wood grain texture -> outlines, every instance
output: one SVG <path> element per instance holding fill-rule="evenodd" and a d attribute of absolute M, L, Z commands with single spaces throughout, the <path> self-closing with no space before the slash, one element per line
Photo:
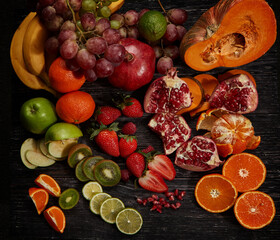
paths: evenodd
<path fill-rule="evenodd" d="M 215 214 L 209 213 L 199 207 L 194 198 L 194 189 L 197 182 L 205 173 L 190 172 L 176 167 L 177 174 L 175 180 L 167 183 L 170 190 L 179 189 L 187 192 L 180 209 L 176 211 L 167 208 L 162 214 L 150 211 L 148 207 L 139 206 L 135 201 L 137 197 L 146 198 L 152 194 L 143 189 L 135 189 L 132 180 L 126 184 L 122 183 L 112 188 L 103 189 L 113 196 L 120 198 L 127 206 L 136 208 L 143 216 L 144 223 L 140 232 L 133 236 L 125 236 L 118 231 L 115 225 L 107 224 L 98 216 L 91 213 L 88 206 L 89 202 L 81 197 L 77 206 L 71 210 L 65 211 L 66 219 L 66 228 L 63 235 L 57 233 L 50 228 L 42 216 L 38 216 L 31 200 L 28 195 L 28 189 L 35 186 L 34 179 L 41 173 L 50 174 L 60 185 L 62 190 L 72 187 L 77 189 L 80 193 L 84 184 L 76 180 L 73 169 L 69 168 L 66 162 L 59 162 L 47 168 L 39 168 L 32 170 L 25 168 L 20 159 L 19 150 L 22 143 L 27 137 L 35 137 L 23 129 L 20 124 L 18 114 L 22 103 L 30 98 L 39 96 L 46 97 L 55 102 L 56 98 L 44 91 L 35 91 L 27 88 L 19 80 L 9 64 L 8 49 L 12 34 L 27 13 L 35 8 L 36 1 L 29 1 L 17 0 L 10 3 L 10 9 L 6 6 L 0 12 L 9 16 L 9 24 L 3 19 L 2 23 L 8 31 L 3 51 L 8 67 L 2 72 L 6 73 L 5 80 L 9 89 L 9 94 L 6 99 L 10 102 L 8 110 L 9 114 L 10 129 L 5 129 L 5 134 L 8 138 L 0 137 L 6 153 L 0 156 L 9 160 L 6 167 L 2 169 L 5 178 L 2 184 L 6 193 L 7 198 L 1 200 L 3 212 L 10 208 L 9 215 L 6 220 L 9 224 L 5 231 L 8 236 L 0 239 L 34 239 L 38 240 L 49 239 L 73 239 L 77 240 L 102 239 L 258 239 L 277 239 L 280 235 L 279 223 L 280 217 L 280 196 L 279 192 L 280 184 L 280 123 L 279 78 L 278 73 L 279 37 L 273 47 L 261 58 L 240 68 L 249 72 L 255 77 L 259 94 L 259 105 L 256 111 L 246 116 L 253 122 L 256 134 L 261 136 L 262 140 L 260 145 L 256 150 L 248 151 L 257 155 L 263 160 L 267 168 L 267 178 L 259 190 L 268 193 L 274 199 L 277 211 L 274 221 L 268 226 L 260 230 L 251 231 L 243 228 L 236 220 L 232 208 L 223 214 Z M 215 4 L 217 0 L 174 0 L 176 1 L 162 0 L 162 4 L 168 9 L 178 7 L 187 9 L 189 17 L 185 27 L 190 28 L 202 13 Z M 110 86 L 107 80 L 99 80 L 94 83 L 87 83 L 80 89 L 90 93 L 98 105 L 105 104 L 111 104 L 111 95 L 120 91 Z M 151 114 L 144 114 L 143 118 L 133 120 L 138 127 L 137 134 L 140 149 L 152 144 L 157 150 L 163 150 L 161 141 L 157 135 L 148 129 L 147 124 L 151 118 Z M 130 9 L 140 10 L 146 8 L 161 10 L 156 0 L 145 0 L 139 1 L 127 0 L 120 12 Z M 175 65 L 179 71 L 179 76 L 187 75 L 194 76 L 199 73 L 189 68 L 180 60 L 176 60 Z M 90 145 L 96 155 L 107 156 L 99 151 L 95 144 L 89 140 L 86 130 L 89 126 L 88 122 L 80 125 L 86 135 L 80 141 Z M 194 131 L 197 118 L 192 119 L 184 114 L 192 130 L 192 136 L 203 133 Z M 146 87 L 130 93 L 142 102 Z M 270 0 L 269 3 L 279 17 L 279 2 Z M 218 68 L 205 73 L 214 74 L 225 72 L 227 68 Z M 48 206 L 58 205 L 58 199 L 51 197 Z M 111 158 L 119 163 L 120 167 L 124 168 L 124 160 Z M 120 116 L 119 121 L 121 125 L 129 119 Z M 221 167 L 211 171 L 221 173 Z M 170 158 L 174 160 L 174 153 Z M 154 79 L 160 76 L 155 74 Z"/>

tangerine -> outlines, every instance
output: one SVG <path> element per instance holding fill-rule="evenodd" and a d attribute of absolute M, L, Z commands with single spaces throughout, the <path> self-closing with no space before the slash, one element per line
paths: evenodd
<path fill-rule="evenodd" d="M 66 61 L 61 57 L 59 57 L 53 61 L 49 69 L 49 79 L 51 87 L 57 91 L 61 93 L 65 93 L 73 91 L 79 90 L 84 83 L 86 79 L 85 78 L 83 71 L 80 70 L 76 71 L 71 71 L 71 70 L 67 68 Z"/>
<path fill-rule="evenodd" d="M 245 192 L 255 190 L 259 188 L 264 181 L 266 176 L 266 168 L 264 164 L 261 159 L 254 155 L 249 153 L 241 153 L 230 156 L 223 166 L 222 173 L 223 175 L 231 180 L 236 187 L 239 192 Z"/>
<path fill-rule="evenodd" d="M 78 124 L 84 122 L 90 118 L 93 114 L 95 109 L 95 102 L 90 94 L 82 91 L 75 91 L 73 92 L 67 93 L 61 97 L 59 99 L 56 104 L 56 111 L 59 117 L 64 121 L 69 123 Z"/>
<path fill-rule="evenodd" d="M 29 188 L 29 196 L 30 196 L 32 200 L 35 205 L 37 211 L 39 215 L 40 215 L 45 208 L 47 204 L 49 199 L 49 195 L 47 191 L 44 189 L 40 188 L 36 188 L 32 187 L 33 188 Z"/>
<path fill-rule="evenodd" d="M 258 191 L 251 191 L 241 194 L 236 201 L 234 208 L 234 213 L 236 218 L 241 225 L 246 228 L 254 230 L 262 228 L 266 226 L 271 223 L 275 215 L 276 210 L 274 202 L 272 198 L 268 194 Z"/>
<path fill-rule="evenodd" d="M 238 192 L 232 182 L 227 178 L 220 174 L 208 174 L 201 178 L 196 185 L 195 190 L 195 197 L 199 205 L 206 210 L 213 213 L 218 213 L 223 212 L 227 210 L 233 206 L 237 197 Z"/>
<path fill-rule="evenodd" d="M 56 206 L 52 206 L 44 211 L 44 216 L 47 221 L 52 228 L 57 231 L 61 233 L 63 233 L 66 225 L 66 221 L 65 216 L 63 212 L 60 208 Z"/>
<path fill-rule="evenodd" d="M 52 177 L 46 174 L 41 174 L 35 179 L 35 183 L 39 186 L 43 188 L 49 193 L 53 196 L 58 197 L 60 196 L 61 192 L 60 186 L 58 184 Z"/>

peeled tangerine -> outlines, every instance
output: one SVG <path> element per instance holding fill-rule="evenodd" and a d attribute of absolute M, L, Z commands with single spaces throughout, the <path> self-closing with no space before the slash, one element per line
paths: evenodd
<path fill-rule="evenodd" d="M 267 52 L 275 42 L 277 33 L 275 14 L 266 1 L 262 0 L 220 0 L 217 4 L 204 13 L 193 26 L 185 35 L 182 40 L 180 46 L 180 55 L 191 68 L 200 71 L 207 71 L 214 68 L 223 66 L 226 67 L 234 67 L 243 65 L 251 62 L 257 59 Z"/>

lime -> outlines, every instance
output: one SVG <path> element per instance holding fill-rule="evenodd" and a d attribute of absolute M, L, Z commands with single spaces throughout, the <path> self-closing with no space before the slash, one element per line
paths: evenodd
<path fill-rule="evenodd" d="M 59 206 L 63 209 L 70 209 L 72 208 L 78 203 L 79 199 L 79 193 L 76 189 L 72 188 L 69 188 L 62 192 L 59 198 Z"/>
<path fill-rule="evenodd" d="M 98 214 L 100 214 L 100 208 L 102 203 L 106 200 L 112 197 L 109 194 L 102 192 L 98 193 L 94 193 L 93 196 L 90 201 L 90 209 L 93 213 Z"/>
<path fill-rule="evenodd" d="M 118 214 L 116 218 L 116 223 L 117 227 L 122 233 L 130 235 L 135 234 L 141 229 L 143 222 L 143 220 L 141 214 L 136 210 L 132 208 L 126 208 L 121 211 Z"/>
<path fill-rule="evenodd" d="M 103 192 L 102 186 L 97 182 L 95 181 L 91 181 L 87 183 L 83 186 L 82 191 L 83 197 L 88 200 L 91 200 L 94 194 L 97 193 Z"/>
<path fill-rule="evenodd" d="M 154 42 L 162 38 L 166 31 L 167 26 L 167 22 L 165 18 L 161 12 L 154 10 L 150 10 L 143 14 L 143 15 L 140 19 L 138 25 L 139 33 L 147 40 L 151 42 Z"/>
<path fill-rule="evenodd" d="M 116 217 L 120 211 L 124 209 L 125 208 L 124 204 L 120 199 L 116 198 L 108 198 L 108 199 L 104 201 L 101 205 L 100 210 L 100 215 L 102 219 L 108 223 L 112 223 L 112 224 L 116 222 Z"/>

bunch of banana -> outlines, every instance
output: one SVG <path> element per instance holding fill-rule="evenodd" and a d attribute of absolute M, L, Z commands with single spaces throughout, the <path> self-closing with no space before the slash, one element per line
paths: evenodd
<path fill-rule="evenodd" d="M 49 86 L 48 75 L 46 71 L 46 66 L 44 46 L 46 40 L 48 36 L 48 32 L 43 25 L 35 12 L 30 12 L 25 18 L 20 25 L 14 34 L 12 40 L 10 48 L 10 54 L 11 62 L 15 72 L 21 81 L 27 86 L 33 89 L 44 89 L 50 92 L 55 95 L 57 95 L 57 92 Z"/>

